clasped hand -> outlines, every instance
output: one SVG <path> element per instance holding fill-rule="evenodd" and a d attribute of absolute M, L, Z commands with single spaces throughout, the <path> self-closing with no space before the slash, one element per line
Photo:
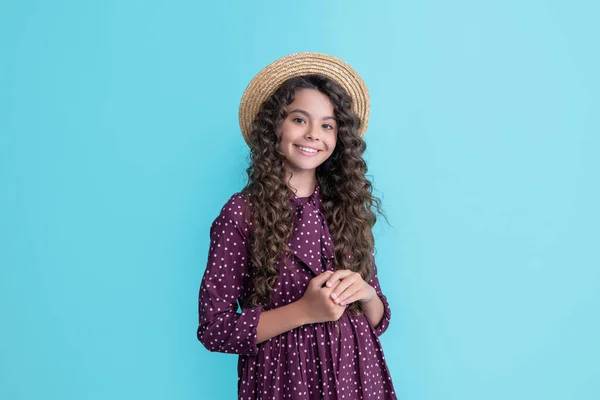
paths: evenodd
<path fill-rule="evenodd" d="M 303 296 L 300 300 L 304 310 L 308 315 L 310 323 L 326 322 L 338 320 L 342 315 L 348 305 L 355 301 L 368 302 L 376 296 L 375 289 L 362 279 L 359 273 L 348 270 L 339 270 L 334 272 L 330 271 L 325 271 L 311 280 Z"/>

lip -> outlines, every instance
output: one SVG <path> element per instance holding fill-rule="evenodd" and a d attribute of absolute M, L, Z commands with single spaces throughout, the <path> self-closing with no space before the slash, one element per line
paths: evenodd
<path fill-rule="evenodd" d="M 310 148 L 318 151 L 314 153 L 307 152 L 302 150 L 298 147 L 298 145 L 293 144 L 294 148 L 301 154 L 308 157 L 313 157 L 317 155 L 318 155 L 321 150 L 312 148 L 313 147 L 307 146 L 301 146 L 303 147 Z"/>

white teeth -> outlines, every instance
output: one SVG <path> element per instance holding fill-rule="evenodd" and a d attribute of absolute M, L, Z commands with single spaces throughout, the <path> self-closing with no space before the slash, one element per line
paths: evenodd
<path fill-rule="evenodd" d="M 300 146 L 296 146 L 300 149 L 304 151 L 312 153 L 316 153 L 318 150 L 313 149 Z"/>

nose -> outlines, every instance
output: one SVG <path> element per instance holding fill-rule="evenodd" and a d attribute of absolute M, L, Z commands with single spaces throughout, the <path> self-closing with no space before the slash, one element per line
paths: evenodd
<path fill-rule="evenodd" d="M 319 140 L 320 134 L 318 127 L 313 124 L 311 124 L 307 129 L 305 135 L 305 137 L 306 139 Z"/>

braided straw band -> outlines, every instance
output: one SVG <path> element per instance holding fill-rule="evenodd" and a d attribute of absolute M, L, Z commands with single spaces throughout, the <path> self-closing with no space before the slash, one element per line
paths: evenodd
<path fill-rule="evenodd" d="M 270 97 L 283 82 L 290 78 L 310 74 L 320 74 L 329 78 L 342 86 L 352 98 L 352 109 L 359 116 L 361 123 L 359 135 L 363 137 L 367 129 L 370 110 L 369 95 L 366 85 L 362 79 L 353 68 L 339 58 L 320 53 L 304 52 L 289 55 L 279 59 L 267 66 L 254 77 L 247 87 L 242 97 L 239 110 L 239 123 L 246 143 L 250 145 L 250 136 L 252 128 L 252 123 L 264 101 Z"/>

